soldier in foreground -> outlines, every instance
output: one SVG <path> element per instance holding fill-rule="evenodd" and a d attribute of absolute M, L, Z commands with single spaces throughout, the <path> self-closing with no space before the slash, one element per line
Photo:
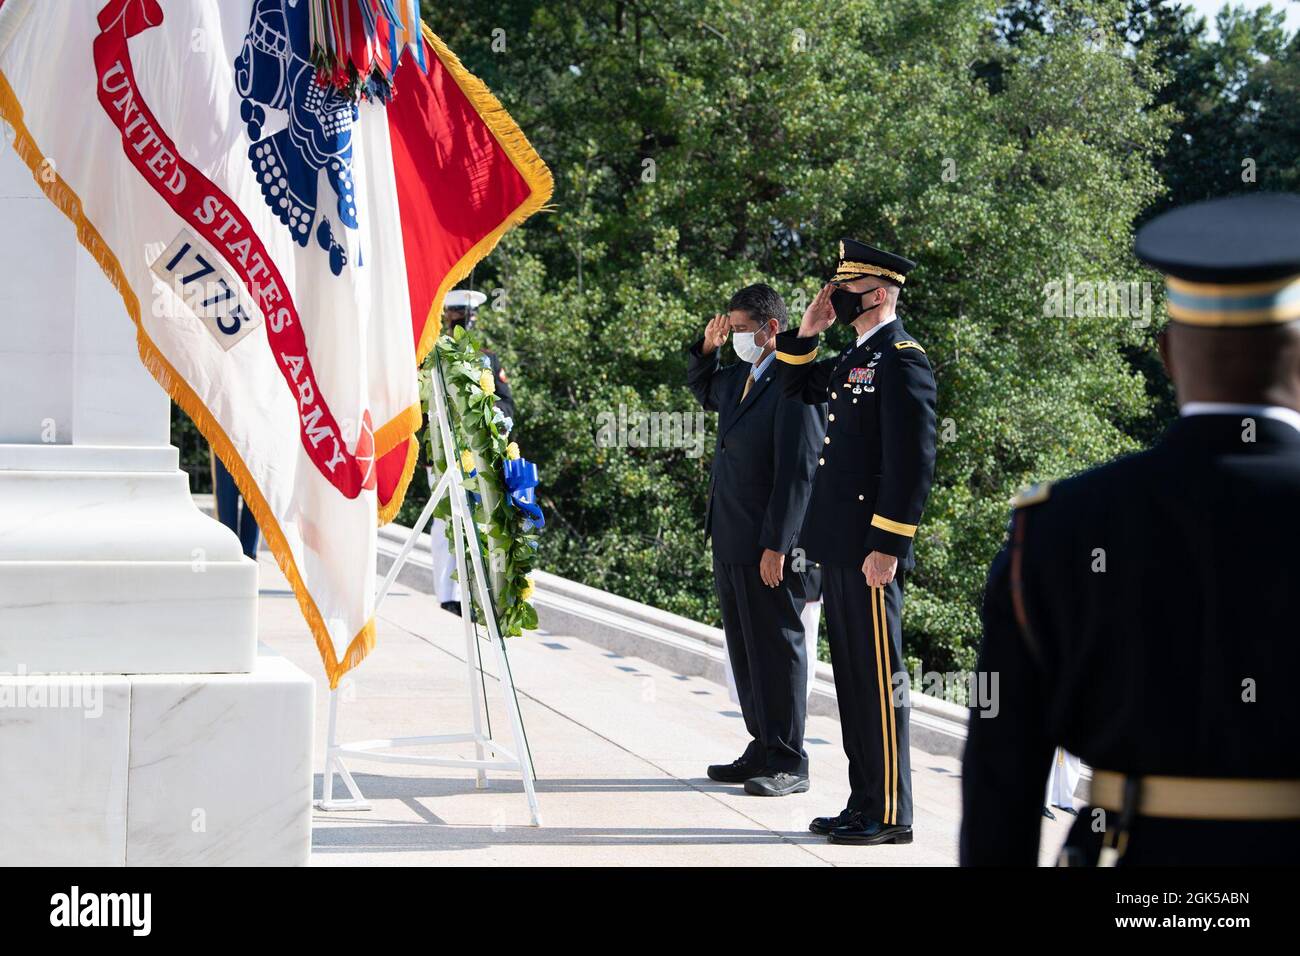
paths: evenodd
<path fill-rule="evenodd" d="M 1215 200 L 1170 211 L 1138 233 L 1136 255 L 1166 274 L 1170 322 L 1160 338 L 1160 354 L 1176 388 L 1181 415 L 1155 447 L 1017 498 L 1008 543 L 993 564 L 986 589 L 980 671 L 999 673 L 999 700 L 988 718 L 973 708 L 963 768 L 962 864 L 1037 864 L 1043 788 L 1055 745 L 1061 744 L 1093 767 L 1090 802 L 1070 831 L 1060 862 L 1067 865 L 1294 863 L 1300 856 L 1300 757 L 1293 712 L 1295 674 L 1300 670 L 1300 587 L 1300 210 L 1300 196 L 1274 195 Z"/>

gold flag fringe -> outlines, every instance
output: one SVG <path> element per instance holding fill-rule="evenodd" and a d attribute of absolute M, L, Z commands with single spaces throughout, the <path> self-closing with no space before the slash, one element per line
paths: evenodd
<path fill-rule="evenodd" d="M 270 508 L 224 430 L 143 329 L 139 300 L 127 279 L 115 254 L 85 214 L 80 198 L 56 172 L 52 177 L 53 165 L 45 166 L 45 157 L 24 123 L 24 111 L 4 72 L 0 70 L 0 115 L 15 131 L 14 147 L 44 193 L 75 225 L 79 242 L 92 256 L 123 299 L 123 303 L 136 328 L 137 349 L 146 368 L 163 389 L 183 409 L 228 468 L 267 539 L 269 547 L 291 585 L 321 655 L 332 690 L 344 673 L 357 665 L 375 645 L 375 624 L 373 616 L 351 641 L 341 661 L 337 659 L 333 642 L 320 612 L 301 578 L 286 540 Z"/>

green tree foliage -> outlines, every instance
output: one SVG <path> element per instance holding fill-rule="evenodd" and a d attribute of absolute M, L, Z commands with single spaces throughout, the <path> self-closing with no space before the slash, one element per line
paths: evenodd
<path fill-rule="evenodd" d="M 1300 171 L 1300 47 L 1294 37 L 1288 45 L 1283 25 L 1284 13 L 1267 5 L 1253 10 L 1227 3 L 1215 17 L 1215 30 L 1188 5 L 1151 0 L 1131 0 L 1125 31 L 1137 49 L 1150 52 L 1165 78 L 1155 101 L 1176 110 L 1177 124 L 1157 165 L 1168 189 L 1147 211 L 1144 219 L 1168 208 L 1212 197 L 1251 191 L 1296 189 Z"/>
<path fill-rule="evenodd" d="M 796 317 L 833 264 L 838 237 L 851 234 L 918 259 L 902 300 L 905 322 L 927 348 L 940 385 L 941 446 L 937 481 L 919 538 L 919 569 L 909 582 L 908 652 L 931 666 L 969 665 L 979 634 L 977 610 L 985 569 L 1003 534 L 1009 495 L 1028 482 L 1071 472 L 1134 446 L 1125 429 L 1147 412 L 1142 378 L 1123 360 L 1123 347 L 1149 348 L 1150 333 L 1124 317 L 1045 317 L 1045 286 L 1067 277 L 1137 278 L 1129 252 L 1131 222 L 1160 189 L 1153 161 L 1170 113 L 1152 103 L 1152 57 L 1130 49 L 1115 28 L 1126 8 L 1114 3 L 1048 4 L 1049 30 L 1023 30 L 1010 41 L 989 2 L 915 0 L 658 0 L 650 2 L 524 3 L 425 7 L 426 20 L 500 96 L 556 173 L 555 209 L 511 236 L 475 278 L 492 297 L 481 322 L 516 388 L 521 449 L 541 466 L 548 527 L 542 543 L 544 566 L 588 583 L 697 618 L 716 621 L 703 521 L 713 423 L 701 458 L 681 448 L 598 447 L 601 414 L 695 410 L 684 384 L 684 349 L 737 286 L 762 280 L 784 292 Z"/>

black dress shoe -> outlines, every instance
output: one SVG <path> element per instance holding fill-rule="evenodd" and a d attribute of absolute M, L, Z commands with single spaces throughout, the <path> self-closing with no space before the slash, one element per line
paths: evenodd
<path fill-rule="evenodd" d="M 816 817 L 809 823 L 809 831 L 821 835 L 828 835 L 836 828 L 848 825 L 854 822 L 860 814 L 856 811 L 846 808 L 834 817 Z"/>
<path fill-rule="evenodd" d="M 757 796 L 779 797 L 808 791 L 810 787 L 809 778 L 805 775 L 800 775 L 782 771 L 773 774 L 753 777 L 745 781 L 744 788 L 746 793 Z"/>
<path fill-rule="evenodd" d="M 912 827 L 908 826 L 885 825 L 859 816 L 858 820 L 849 825 L 838 827 L 832 830 L 828 838 L 831 843 L 852 845 L 909 844 L 913 841 Z"/>
<path fill-rule="evenodd" d="M 460 602 L 454 601 L 441 602 L 441 607 L 443 610 L 453 614 L 458 617 L 462 616 L 462 611 Z"/>
<path fill-rule="evenodd" d="M 1049 807 L 1043 806 L 1041 809 L 1041 815 L 1046 818 L 1050 820 L 1055 820 L 1056 817 Z"/>
<path fill-rule="evenodd" d="M 708 777 L 715 781 L 725 783 L 742 783 L 763 772 L 763 768 L 754 766 L 739 759 L 727 765 L 710 765 L 707 770 Z"/>

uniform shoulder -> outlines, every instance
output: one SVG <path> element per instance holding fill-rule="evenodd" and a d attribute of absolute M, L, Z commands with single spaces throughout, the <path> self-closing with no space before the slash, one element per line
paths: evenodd
<path fill-rule="evenodd" d="M 1045 481 L 1033 484 L 1023 489 L 1012 497 L 1010 504 L 1016 510 L 1040 504 L 1049 499 L 1053 481 Z"/>
<path fill-rule="evenodd" d="M 896 324 L 888 340 L 882 343 L 880 350 L 894 356 L 897 360 L 907 363 L 928 364 L 928 357 L 925 347 L 900 324 Z"/>
<path fill-rule="evenodd" d="M 1017 510 L 1038 506 L 1050 503 L 1050 507 L 1038 510 L 1081 515 L 1090 502 L 1107 511 L 1112 511 L 1118 503 L 1127 500 L 1133 491 L 1144 484 L 1143 476 L 1148 475 L 1152 459 L 1150 450 L 1121 457 L 1063 479 L 1035 483 L 1020 491 L 1011 500 L 1012 507 Z"/>

